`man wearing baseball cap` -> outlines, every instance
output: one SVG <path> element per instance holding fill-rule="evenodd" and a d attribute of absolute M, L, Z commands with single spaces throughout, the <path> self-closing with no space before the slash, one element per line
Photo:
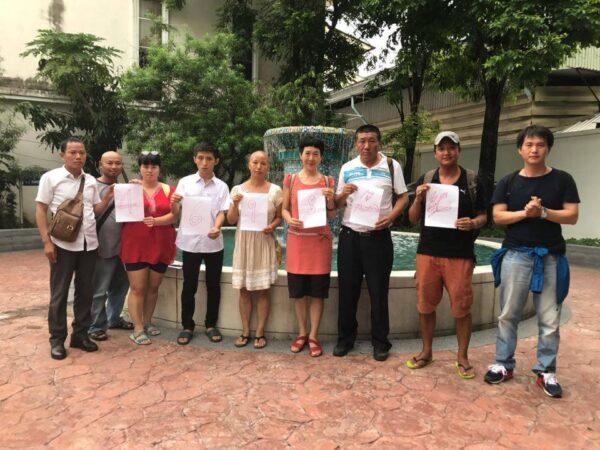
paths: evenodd
<path fill-rule="evenodd" d="M 421 369 L 432 362 L 432 345 L 436 319 L 436 308 L 441 300 L 444 286 L 449 294 L 452 313 L 455 319 L 458 346 L 457 359 L 454 365 L 458 374 L 463 379 L 473 378 L 475 374 L 467 355 L 471 332 L 471 319 L 470 308 L 473 300 L 472 283 L 472 275 L 475 262 L 474 247 L 475 231 L 485 225 L 487 220 L 486 211 L 486 203 L 482 184 L 473 171 L 467 170 L 458 165 L 458 161 L 461 149 L 459 136 L 451 131 L 445 131 L 438 134 L 434 141 L 434 156 L 439 165 L 437 169 L 430 170 L 418 179 L 414 201 L 409 210 L 409 219 L 412 224 L 421 223 L 421 228 L 416 260 L 417 309 L 419 313 L 422 342 L 422 351 L 405 363 L 410 369 Z M 425 226 L 424 219 L 424 211 L 427 206 L 426 193 L 433 183 L 458 186 L 459 192 L 458 218 L 455 223 L 455 228 L 445 228 Z"/>

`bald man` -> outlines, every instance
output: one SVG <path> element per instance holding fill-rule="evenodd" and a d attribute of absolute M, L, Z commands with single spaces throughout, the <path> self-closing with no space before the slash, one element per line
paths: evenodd
<path fill-rule="evenodd" d="M 120 316 L 129 287 L 128 279 L 119 256 L 121 224 L 116 222 L 113 202 L 111 204 L 104 213 L 96 217 L 96 225 L 99 244 L 99 248 L 93 280 L 94 292 L 93 301 L 91 310 L 92 322 L 88 332 L 90 338 L 97 341 L 102 341 L 108 339 L 107 328 L 131 330 L 134 325 Z M 123 172 L 123 163 L 121 155 L 115 151 L 108 151 L 102 155 L 99 165 L 100 176 L 97 181 L 100 198 L 104 197 L 108 192 L 108 188 L 117 182 L 117 178 Z"/>

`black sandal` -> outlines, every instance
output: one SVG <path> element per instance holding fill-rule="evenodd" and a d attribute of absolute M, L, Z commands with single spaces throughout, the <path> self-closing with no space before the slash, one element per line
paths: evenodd
<path fill-rule="evenodd" d="M 188 330 L 184 330 L 179 333 L 177 340 L 178 345 L 185 345 L 189 344 L 193 337 L 193 331 Z"/>
<path fill-rule="evenodd" d="M 241 343 L 237 341 L 234 344 L 235 346 L 239 348 L 244 347 L 248 345 L 250 339 L 250 335 L 246 336 L 242 334 L 243 335 L 240 335 L 238 339 L 242 339 L 242 341 Z"/>
<path fill-rule="evenodd" d="M 257 349 L 261 349 L 267 346 L 267 341 L 265 337 L 266 336 L 255 336 L 254 340 L 255 340 L 254 344 L 254 348 Z M 264 345 L 259 345 L 259 342 L 261 339 L 264 340 Z"/>
<path fill-rule="evenodd" d="M 214 343 L 218 343 L 222 341 L 222 336 L 219 330 L 215 327 L 211 327 L 205 331 L 206 336 L 208 337 L 210 341 Z"/>
<path fill-rule="evenodd" d="M 109 326 L 109 329 L 117 329 L 128 330 L 132 330 L 134 329 L 134 325 L 133 323 L 121 318 L 121 320 L 118 324 L 113 326 Z"/>
<path fill-rule="evenodd" d="M 93 340 L 98 341 L 105 341 L 109 338 L 105 331 L 101 330 L 99 330 L 89 333 L 88 332 L 88 337 Z"/>

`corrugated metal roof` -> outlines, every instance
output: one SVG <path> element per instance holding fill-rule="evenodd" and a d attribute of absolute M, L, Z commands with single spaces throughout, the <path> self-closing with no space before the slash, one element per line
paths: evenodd
<path fill-rule="evenodd" d="M 571 57 L 567 58 L 561 66 L 561 68 L 565 68 L 574 67 L 583 68 L 593 70 L 600 70 L 600 48 L 596 47 L 589 47 L 587 48 L 581 49 Z"/>
<path fill-rule="evenodd" d="M 600 122 L 600 112 L 591 118 L 574 124 L 559 132 L 562 133 L 573 132 L 597 129 Z"/>

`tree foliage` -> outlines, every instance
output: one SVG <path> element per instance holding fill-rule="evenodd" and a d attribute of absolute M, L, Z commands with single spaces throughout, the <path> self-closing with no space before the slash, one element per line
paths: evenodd
<path fill-rule="evenodd" d="M 80 33 L 75 34 L 58 32 L 53 30 L 40 30 L 36 38 L 27 44 L 27 49 L 21 56 L 33 56 L 39 59 L 36 78 L 49 83 L 56 93 L 67 98 L 69 105 L 65 111 L 33 103 L 22 103 L 19 108 L 23 115 L 30 120 L 36 130 L 40 132 L 40 140 L 54 151 L 67 136 L 77 134 L 84 140 L 89 157 L 87 170 L 95 173 L 94 163 L 104 151 L 120 148 L 127 124 L 125 106 L 118 95 L 119 79 L 113 72 L 113 59 L 121 53 L 113 48 L 99 45 L 101 39 L 93 35 Z"/>
<path fill-rule="evenodd" d="M 402 126 L 394 133 L 398 135 L 394 142 L 401 143 L 406 159 L 404 174 L 406 181 L 410 182 L 412 178 L 412 169 L 415 149 L 418 140 L 427 134 L 428 122 L 420 112 L 420 104 L 423 91 L 430 78 L 430 72 L 435 56 L 445 50 L 449 44 L 449 30 L 453 28 L 452 23 L 454 3 L 446 0 L 361 0 L 360 23 L 359 29 L 364 36 L 371 37 L 379 35 L 383 27 L 392 30 L 388 38 L 387 45 L 381 56 L 385 58 L 391 53 L 395 54 L 393 66 L 380 72 L 374 83 L 385 86 L 385 95 L 389 103 L 397 108 Z M 403 107 L 406 99 L 408 104 L 408 111 Z M 403 97 L 406 90 L 408 98 Z"/>
<path fill-rule="evenodd" d="M 262 147 L 262 136 L 267 129 L 283 124 L 284 119 L 267 101 L 268 95 L 259 93 L 258 89 L 244 77 L 241 67 L 232 64 L 232 55 L 235 44 L 235 37 L 220 33 L 203 40 L 188 36 L 182 45 L 169 44 L 165 46 L 155 45 L 149 49 L 147 66 L 140 68 L 134 68 L 124 75 L 122 95 L 126 102 L 137 102 L 137 107 L 130 108 L 129 115 L 131 129 L 127 137 L 127 149 L 135 154 L 142 150 L 158 150 L 163 158 L 163 173 L 176 176 L 183 176 L 195 170 L 191 155 L 191 148 L 200 141 L 210 140 L 220 149 L 221 160 L 216 169 L 217 174 L 229 184 L 233 183 L 236 173 L 245 169 L 245 155 Z"/>
<path fill-rule="evenodd" d="M 24 130 L 22 127 L 16 124 L 14 114 L 8 112 L 0 100 L 0 228 L 14 228 L 19 225 L 16 216 L 16 202 L 15 195 L 12 189 L 17 186 L 18 179 L 17 175 L 18 167 L 12 154 L 12 152 Z"/>
<path fill-rule="evenodd" d="M 471 100 L 485 99 L 486 105 L 479 163 L 479 171 L 489 193 L 492 189 L 495 171 L 499 121 L 503 101 L 508 93 L 527 86 L 531 87 L 544 83 L 550 71 L 560 66 L 563 60 L 583 46 L 596 45 L 600 42 L 600 0 L 532 0 L 525 2 L 518 0 L 479 0 L 467 2 L 456 2 L 452 44 L 448 51 L 442 54 L 435 70 L 438 87 L 455 90 Z"/>

